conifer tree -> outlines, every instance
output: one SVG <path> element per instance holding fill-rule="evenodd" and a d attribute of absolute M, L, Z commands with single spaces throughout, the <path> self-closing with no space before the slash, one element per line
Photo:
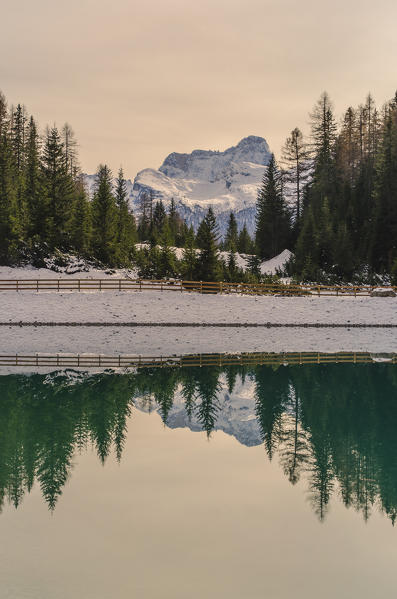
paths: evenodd
<path fill-rule="evenodd" d="M 4 95 L 0 89 L 0 137 L 8 132 L 8 112 L 6 99 Z"/>
<path fill-rule="evenodd" d="M 249 255 L 247 261 L 247 270 L 252 276 L 258 280 L 261 278 L 261 270 L 260 272 L 261 261 L 259 257 L 256 253 Z"/>
<path fill-rule="evenodd" d="M 112 193 L 112 175 L 108 165 L 100 165 L 97 172 L 97 176 L 96 189 L 92 203 L 93 229 L 93 248 L 96 256 L 105 263 L 110 265 L 114 265 L 116 261 L 117 247 L 117 211 L 115 199 Z"/>
<path fill-rule="evenodd" d="M 230 251 L 233 246 L 235 252 L 238 244 L 238 235 L 237 222 L 233 212 L 230 212 L 227 231 L 223 245 L 224 251 Z"/>
<path fill-rule="evenodd" d="M 159 243 L 160 237 L 162 236 L 164 227 L 167 219 L 167 215 L 162 201 L 161 199 L 160 201 L 156 202 L 153 213 L 153 219 L 152 236 L 155 243 Z M 171 233 L 170 229 L 168 233 Z"/>
<path fill-rule="evenodd" d="M 86 190 L 81 176 L 75 183 L 75 197 L 71 231 L 71 240 L 72 246 L 79 256 L 88 256 L 91 248 L 92 232 L 92 228 L 91 207 L 88 199 Z"/>
<path fill-rule="evenodd" d="M 304 142 L 303 135 L 299 128 L 295 128 L 287 139 L 283 147 L 282 154 L 283 165 L 287 169 L 286 174 L 286 180 L 292 185 L 295 202 L 295 216 L 296 224 L 300 223 L 302 196 L 302 189 L 307 180 L 310 167 L 309 159 L 310 155 L 306 143 Z"/>
<path fill-rule="evenodd" d="M 65 165 L 67 173 L 73 178 L 77 177 L 79 169 L 78 160 L 77 143 L 74 132 L 71 126 L 67 123 L 65 123 L 62 129 L 62 140 L 64 151 Z"/>
<path fill-rule="evenodd" d="M 175 255 L 173 251 L 170 246 L 172 238 L 170 228 L 167 221 L 165 223 L 160 241 L 161 241 L 160 260 L 160 269 L 159 276 L 162 278 L 167 278 L 175 275 L 176 267 L 176 260 Z"/>
<path fill-rule="evenodd" d="M 185 246 L 183 250 L 182 263 L 181 267 L 182 271 L 182 275 L 185 280 L 195 280 L 196 276 L 197 264 L 197 259 L 195 245 L 195 238 L 193 229 L 191 226 L 186 237 Z"/>
<path fill-rule="evenodd" d="M 394 261 L 397 257 L 397 132 L 397 102 L 390 110 L 386 119 L 380 151 L 376 167 L 376 173 L 374 219 L 372 246 L 371 250 L 373 263 L 382 270 L 390 270 Z"/>
<path fill-rule="evenodd" d="M 174 198 L 171 198 L 168 215 L 168 220 L 172 238 L 172 243 L 178 247 L 180 247 L 182 242 L 181 236 L 182 220 L 178 212 Z"/>
<path fill-rule="evenodd" d="M 27 224 L 27 214 L 25 192 L 25 170 L 26 124 L 26 108 L 18 104 L 12 114 L 11 123 L 11 143 L 12 145 L 14 186 L 17 200 L 18 218 L 19 233 L 21 237 L 25 235 Z"/>
<path fill-rule="evenodd" d="M 256 244 L 260 258 L 271 258 L 277 255 L 288 246 L 290 233 L 290 216 L 283 196 L 282 187 L 281 176 L 273 154 L 265 172 L 262 185 L 258 193 L 256 221 Z"/>
<path fill-rule="evenodd" d="M 240 270 L 237 265 L 237 262 L 235 246 L 236 245 L 232 244 L 228 255 L 227 262 L 227 277 L 228 281 L 233 282 L 237 282 L 240 277 Z"/>
<path fill-rule="evenodd" d="M 134 216 L 129 212 L 127 194 L 127 187 L 122 168 L 119 168 L 118 177 L 116 181 L 115 197 L 117 210 L 117 247 L 118 259 L 121 266 L 126 266 L 130 263 L 131 255 L 136 238 L 136 228 Z"/>
<path fill-rule="evenodd" d="M 13 162 L 12 147 L 5 122 L 2 123 L 2 133 L 0 137 L 0 263 L 5 264 L 11 263 L 15 258 L 20 237 L 19 236 L 21 230 L 18 219 L 19 215 L 18 211 L 17 198 L 13 175 Z"/>
<path fill-rule="evenodd" d="M 26 160 L 25 178 L 26 184 L 26 203 L 29 223 L 28 232 L 29 237 L 41 241 L 46 238 L 48 215 L 48 208 L 46 204 L 46 195 L 44 191 L 43 180 L 41 169 L 40 152 L 40 141 L 37 130 L 37 127 L 33 117 L 30 117 L 29 123 L 27 131 Z"/>
<path fill-rule="evenodd" d="M 145 191 L 141 194 L 139 198 L 140 204 L 140 217 L 138 227 L 138 233 L 139 241 L 143 242 L 147 242 L 150 240 L 152 227 L 153 209 L 153 198 L 152 194 Z"/>
<path fill-rule="evenodd" d="M 221 271 L 218 256 L 218 251 L 219 233 L 215 216 L 211 207 L 208 210 L 206 215 L 200 225 L 197 237 L 197 242 L 201 249 L 197 263 L 198 272 L 200 280 L 207 281 L 218 281 L 221 276 Z"/>
<path fill-rule="evenodd" d="M 244 225 L 238 237 L 237 248 L 238 252 L 241 253 L 248 254 L 253 253 L 254 249 L 254 245 L 252 240 L 248 232 L 247 227 L 245 222 Z"/>
<path fill-rule="evenodd" d="M 67 172 L 66 164 L 64 154 L 64 148 L 57 128 L 53 127 L 47 130 L 44 146 L 42 163 L 43 167 L 43 177 L 44 191 L 48 206 L 47 237 L 52 247 L 59 247 L 64 248 L 70 245 L 70 232 L 73 204 L 73 180 Z"/>

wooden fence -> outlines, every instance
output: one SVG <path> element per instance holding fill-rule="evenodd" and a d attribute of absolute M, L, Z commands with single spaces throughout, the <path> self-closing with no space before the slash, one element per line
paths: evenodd
<path fill-rule="evenodd" d="M 119 368 L 192 367 L 214 366 L 221 367 L 232 365 L 238 366 L 257 365 L 292 365 L 337 364 L 342 363 L 363 364 L 383 362 L 397 365 L 397 354 L 373 354 L 365 352 L 354 352 L 325 353 L 313 352 L 257 353 L 223 354 L 201 354 L 177 356 L 106 355 L 82 354 L 10 354 L 0 355 L 0 367 L 20 367 L 85 368 L 105 368 L 114 369 Z"/>
<path fill-rule="evenodd" d="M 150 280 L 119 278 L 96 279 L 54 278 L 52 279 L 25 279 L 21 280 L 13 279 L 0 279 L 0 291 L 14 291 L 18 292 L 27 291 L 53 291 L 57 292 L 72 291 L 84 292 L 91 291 L 144 291 L 149 290 L 183 292 L 196 292 L 204 294 L 238 294 L 261 295 L 300 296 L 308 295 L 329 296 L 368 296 L 377 287 L 366 285 L 357 286 L 319 285 L 294 285 L 258 283 L 258 284 L 218 282 L 166 280 Z M 397 293 L 397 286 L 391 288 Z"/>

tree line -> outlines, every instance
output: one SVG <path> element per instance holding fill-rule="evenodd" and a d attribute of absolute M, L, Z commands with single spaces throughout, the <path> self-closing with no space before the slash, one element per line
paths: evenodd
<path fill-rule="evenodd" d="M 370 94 L 359 108 L 348 107 L 339 127 L 328 94 L 322 94 L 311 114 L 311 135 L 307 141 L 296 127 L 284 143 L 280 167 L 272 155 L 258 192 L 255 236 L 251 238 L 245 225 L 238 231 L 235 216 L 231 212 L 225 238 L 221 239 L 214 212 L 209 208 L 196 233 L 181 217 L 173 199 L 168 209 L 150 192 L 140 193 L 140 216 L 136 219 L 128 204 L 126 180 L 120 168 L 115 183 L 108 165 L 98 166 L 93 196 L 89 198 L 78 163 L 77 141 L 70 125 L 48 127 L 41 136 L 34 117 L 28 115 L 23 105 L 8 108 L 5 97 L 0 92 L 0 263 L 11 265 L 29 261 L 36 265 L 44 265 L 43 259 L 56 253 L 69 252 L 111 267 L 137 267 L 139 276 L 151 278 L 178 277 L 202 280 L 261 281 L 260 263 L 289 248 L 294 254 L 287 271 L 299 281 L 372 281 L 377 273 L 397 278 L 397 96 L 378 110 Z M 249 255 L 245 270 L 238 266 L 237 253 Z M 226 259 L 220 257 L 219 250 L 227 251 Z M 177 256 L 172 247 L 183 248 Z"/>
<path fill-rule="evenodd" d="M 55 126 L 47 127 L 42 136 L 33 116 L 29 116 L 23 104 L 8 108 L 4 95 L 0 93 L 0 264 L 14 265 L 29 261 L 36 266 L 45 266 L 45 258 L 53 256 L 62 263 L 62 252 L 74 253 L 80 258 L 97 261 L 101 265 L 113 267 L 137 267 L 140 276 L 155 278 L 182 276 L 202 280 L 236 279 L 243 273 L 236 267 L 235 251 L 248 252 L 254 247 L 246 227 L 238 234 L 234 215 L 230 215 L 230 227 L 223 248 L 233 250 L 229 265 L 219 259 L 220 238 L 215 216 L 210 208 L 197 233 L 182 219 L 172 199 L 167 211 L 161 200 L 154 200 L 152 193 L 142 193 L 140 199 L 140 214 L 137 220 L 128 205 L 127 186 L 121 167 L 114 183 L 112 172 L 106 164 L 99 165 L 96 175 L 93 195 L 90 199 L 78 161 L 77 141 L 70 125 L 66 123 L 60 130 Z M 182 257 L 177 258 L 171 247 L 184 248 Z"/>
<path fill-rule="evenodd" d="M 0 509 L 6 499 L 17 507 L 26 493 L 37 483 L 50 509 L 54 509 L 72 469 L 74 454 L 92 446 L 103 464 L 112 451 L 120 461 L 126 440 L 128 421 L 137 405 L 148 411 L 157 410 L 165 424 L 170 423 L 175 397 L 181 397 L 185 424 L 192 422 L 210 437 L 217 427 L 222 408 L 221 398 L 226 389 L 231 395 L 237 383 L 241 384 L 247 379 L 254 383 L 253 403 L 256 416 L 255 442 L 261 438 L 269 459 L 278 458 L 281 468 L 293 485 L 302 479 L 307 486 L 313 509 L 322 521 L 326 516 L 332 496 L 338 493 L 346 507 L 352 507 L 368 519 L 373 509 L 378 506 L 394 523 L 397 515 L 397 438 L 395 434 L 397 419 L 396 401 L 397 373 L 394 364 L 340 364 L 295 366 L 225 365 L 221 367 L 143 368 L 134 373 L 121 374 L 109 373 L 84 377 L 70 384 L 70 378 L 61 373 L 54 373 L 50 384 L 43 384 L 44 375 L 10 375 L 0 377 Z"/>
<path fill-rule="evenodd" d="M 397 95 L 379 111 L 371 95 L 358 108 L 348 107 L 339 126 L 328 93 L 323 93 L 311 113 L 311 137 L 306 141 L 298 127 L 292 131 L 283 148 L 281 169 L 272 157 L 258 196 L 256 238 L 257 252 L 261 258 L 270 258 L 288 246 L 295 254 L 288 271 L 300 281 L 372 281 L 376 274 L 390 276 L 395 282 L 397 275 Z"/>

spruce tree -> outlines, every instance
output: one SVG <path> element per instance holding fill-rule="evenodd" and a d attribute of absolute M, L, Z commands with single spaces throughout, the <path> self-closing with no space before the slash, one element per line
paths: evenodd
<path fill-rule="evenodd" d="M 26 108 L 18 104 L 12 115 L 11 124 L 11 138 L 13 161 L 13 176 L 14 180 L 13 185 L 14 186 L 17 200 L 18 218 L 19 233 L 21 237 L 25 235 L 27 227 L 27 214 L 25 192 L 25 160 L 26 138 Z"/>
<path fill-rule="evenodd" d="M 199 228 L 199 233 L 198 238 L 200 243 L 199 247 L 201 248 L 198 259 L 197 264 L 199 278 L 203 281 L 218 281 L 221 276 L 221 272 L 220 263 L 218 257 L 218 253 L 219 231 L 217 225 L 215 216 L 211 207 L 210 207 Z"/>
<path fill-rule="evenodd" d="M 136 241 L 136 228 L 134 216 L 130 212 L 128 207 L 127 188 L 122 168 L 120 168 L 116 182 L 115 196 L 117 212 L 117 251 L 119 264 L 122 266 L 127 266 L 129 265 L 134 244 Z"/>
<path fill-rule="evenodd" d="M 64 149 L 57 127 L 53 127 L 47 130 L 44 146 L 42 163 L 43 167 L 43 177 L 44 191 L 48 207 L 47 236 L 51 246 L 54 247 L 66 248 L 70 246 L 71 221 L 73 209 L 73 193 L 74 189 L 73 180 L 68 173 L 64 153 Z"/>
<path fill-rule="evenodd" d="M 152 193 L 145 192 L 141 193 L 139 197 L 140 209 L 140 215 L 138 227 L 138 237 L 140 242 L 146 242 L 151 241 L 152 222 L 153 216 L 153 198 Z"/>
<path fill-rule="evenodd" d="M 71 232 L 71 243 L 73 248 L 79 256 L 88 256 L 91 248 L 92 234 L 92 224 L 91 207 L 82 178 L 80 177 L 75 184 L 75 196 Z"/>
<path fill-rule="evenodd" d="M 159 243 L 160 239 L 163 234 L 163 230 L 167 220 L 167 216 L 162 200 L 156 202 L 153 213 L 153 218 L 152 237 L 155 243 Z M 172 245 L 172 239 L 171 242 Z"/>
<path fill-rule="evenodd" d="M 247 270 L 253 277 L 259 281 L 261 277 L 261 270 L 260 272 L 261 261 L 258 255 L 256 253 L 248 256 L 247 261 Z"/>
<path fill-rule="evenodd" d="M 116 202 L 112 192 L 112 175 L 108 165 L 100 165 L 97 172 L 97 176 L 96 189 L 92 203 L 93 231 L 93 247 L 96 257 L 108 265 L 115 265 L 117 258 L 117 211 Z"/>
<path fill-rule="evenodd" d="M 31 239 L 34 238 L 41 243 L 46 239 L 48 216 L 48 208 L 46 204 L 46 195 L 44 189 L 41 169 L 40 152 L 40 141 L 37 130 L 37 126 L 32 116 L 29 122 L 27 133 L 26 156 L 25 181 L 26 181 L 26 203 L 28 215 L 28 234 Z"/>
<path fill-rule="evenodd" d="M 229 282 L 238 282 L 240 278 L 240 270 L 237 265 L 236 251 L 233 243 L 228 254 L 227 263 L 227 278 Z"/>
<path fill-rule="evenodd" d="M 223 249 L 226 251 L 230 251 L 233 246 L 235 252 L 238 244 L 238 235 L 237 222 L 233 212 L 230 212 L 227 231 L 223 245 Z"/>
<path fill-rule="evenodd" d="M 165 223 L 160 241 L 161 242 L 160 259 L 160 269 L 159 274 L 160 278 L 167 278 L 175 276 L 176 266 L 176 260 L 175 255 L 173 251 L 170 246 L 172 238 L 170 228 L 167 221 Z"/>
<path fill-rule="evenodd" d="M 17 198 L 14 182 L 13 158 L 11 141 L 5 124 L 3 123 L 0 139 L 0 264 L 10 264 L 15 258 L 20 239 L 20 228 Z"/>
<path fill-rule="evenodd" d="M 197 258 L 195 246 L 195 238 L 193 228 L 191 227 L 188 232 L 185 242 L 185 246 L 183 250 L 182 262 L 181 266 L 182 276 L 185 280 L 189 280 L 191 281 L 196 279 L 197 263 Z"/>
<path fill-rule="evenodd" d="M 256 220 L 256 244 L 260 258 L 271 258 L 277 255 L 288 246 L 290 234 L 290 216 L 283 195 L 282 188 L 281 175 L 273 154 L 264 175 L 262 185 L 258 193 Z"/>
<path fill-rule="evenodd" d="M 245 222 L 244 225 L 238 237 L 237 248 L 238 253 L 251 254 L 254 250 L 254 245 L 252 240 L 248 232 L 247 227 Z"/>

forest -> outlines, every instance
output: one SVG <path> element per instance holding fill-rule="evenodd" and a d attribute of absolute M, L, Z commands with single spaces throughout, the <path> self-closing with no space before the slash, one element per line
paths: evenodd
<path fill-rule="evenodd" d="M 257 195 L 255 236 L 251 238 L 245 225 L 239 232 L 234 214 L 230 214 L 227 233 L 221 240 L 214 213 L 210 207 L 196 232 L 183 221 L 173 200 L 167 211 L 162 202 L 145 193 L 141 196 L 139 214 L 134 215 L 129 207 L 123 169 L 119 170 L 116 180 L 106 163 L 98 166 L 93 197 L 89 197 L 78 161 L 77 141 L 70 125 L 47 127 L 42 135 L 33 116 L 29 115 L 23 105 L 8 106 L 4 95 L 0 93 L 0 264 L 46 266 L 45 258 L 52 257 L 61 264 L 68 253 L 106 267 L 136 267 L 141 278 L 181 277 L 192 280 L 217 280 L 255 282 L 262 279 L 260 264 L 262 260 L 271 258 L 288 248 L 294 255 L 287 267 L 287 274 L 297 281 L 324 282 L 397 282 L 397 95 L 378 110 L 370 94 L 362 106 L 348 108 L 339 124 L 328 94 L 323 93 L 310 114 L 311 133 L 307 140 L 298 128 L 292 130 L 283 147 L 280 165 L 272 155 Z M 236 252 L 249 255 L 245 272 L 237 266 Z M 173 247 L 183 248 L 182 256 L 177 260 Z M 227 252 L 226 257 L 220 257 L 219 250 Z"/>
<path fill-rule="evenodd" d="M 230 398 L 243 382 L 253 384 L 252 398 L 259 434 L 252 444 L 262 443 L 268 459 L 277 461 L 291 484 L 296 485 L 301 480 L 307 491 L 313 510 L 321 521 L 326 517 L 333 496 L 338 496 L 345 506 L 359 511 L 366 521 L 374 509 L 380 509 L 394 524 L 397 513 L 397 438 L 395 434 L 397 423 L 396 395 L 397 377 L 395 364 L 339 364 L 295 366 L 225 365 L 221 367 L 143 368 L 135 372 L 118 374 L 111 372 L 89 376 L 58 372 L 51 375 L 9 375 L 0 377 L 0 508 L 7 500 L 17 508 L 34 484 L 38 484 L 49 509 L 54 510 L 72 471 L 75 453 L 93 447 L 102 463 L 111 455 L 121 461 L 128 433 L 128 422 L 136 410 L 157 411 L 165 425 L 170 423 L 174 401 L 184 410 L 185 427 L 194 422 L 193 430 L 203 430 L 210 439 L 221 415 L 221 398 L 228 393 L 227 410 L 232 405 Z"/>

